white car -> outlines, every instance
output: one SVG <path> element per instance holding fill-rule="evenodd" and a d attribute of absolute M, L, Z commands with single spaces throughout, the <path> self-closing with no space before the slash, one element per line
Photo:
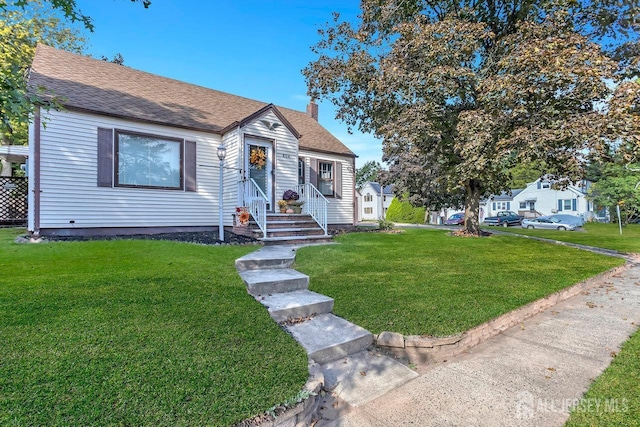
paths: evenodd
<path fill-rule="evenodd" d="M 526 219 L 522 221 L 521 227 L 529 229 L 544 229 L 567 230 L 572 231 L 579 227 L 575 224 L 570 222 L 566 222 L 556 218 L 546 217 L 541 217 L 533 219 Z"/>
<path fill-rule="evenodd" d="M 580 217 L 572 215 L 564 214 L 554 214 L 547 217 L 548 218 L 555 222 L 559 221 L 559 222 L 575 224 L 578 227 L 583 226 L 585 223 L 584 219 Z"/>

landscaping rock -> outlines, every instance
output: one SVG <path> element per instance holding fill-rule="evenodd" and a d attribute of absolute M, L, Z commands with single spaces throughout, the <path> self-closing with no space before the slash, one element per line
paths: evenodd
<path fill-rule="evenodd" d="M 41 243 L 43 242 L 43 238 L 39 237 L 19 236 L 15 239 L 15 243 L 19 244 L 36 243 Z"/>
<path fill-rule="evenodd" d="M 386 331 L 379 333 L 376 341 L 376 345 L 381 346 L 387 347 L 404 348 L 405 344 L 404 336 L 398 333 Z"/>

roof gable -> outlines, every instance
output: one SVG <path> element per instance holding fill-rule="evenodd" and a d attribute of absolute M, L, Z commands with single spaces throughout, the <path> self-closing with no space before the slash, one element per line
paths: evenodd
<path fill-rule="evenodd" d="M 379 183 L 375 182 L 367 182 L 363 187 L 363 191 L 368 186 L 370 187 L 373 192 L 379 195 L 381 191 L 381 186 Z M 388 185 L 383 187 L 383 194 L 388 195 L 393 195 L 393 187 L 392 185 Z"/>
<path fill-rule="evenodd" d="M 221 134 L 258 116 L 270 108 L 298 139 L 301 149 L 334 153 L 355 157 L 354 153 L 315 120 L 303 112 L 275 106 L 271 104 L 222 92 L 137 70 L 124 66 L 56 49 L 39 43 L 29 77 L 29 89 L 35 91 L 42 86 L 60 98 L 65 108 L 132 120 Z"/>

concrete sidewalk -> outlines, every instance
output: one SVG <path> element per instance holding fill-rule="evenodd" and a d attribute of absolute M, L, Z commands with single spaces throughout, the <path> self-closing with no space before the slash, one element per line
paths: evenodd
<path fill-rule="evenodd" d="M 344 404 L 340 410 L 332 412 L 315 425 L 336 427 L 377 426 L 562 426 L 568 418 L 570 409 L 590 386 L 591 382 L 605 370 L 621 346 L 640 324 L 640 264 L 629 263 L 627 269 L 577 296 L 573 297 L 472 349 L 467 353 L 442 363 L 425 367 L 420 376 L 379 398 L 356 408 Z"/>

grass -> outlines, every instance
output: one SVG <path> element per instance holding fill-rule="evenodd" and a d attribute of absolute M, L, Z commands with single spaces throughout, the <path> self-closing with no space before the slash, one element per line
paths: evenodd
<path fill-rule="evenodd" d="M 500 315 L 618 265 L 624 260 L 599 255 L 577 249 L 509 236 L 495 236 L 480 239 L 451 237 L 446 230 L 407 229 L 403 234 L 357 233 L 338 236 L 339 245 L 308 247 L 298 251 L 295 268 L 311 276 L 311 289 L 335 299 L 335 313 L 375 333 L 387 330 L 409 335 L 425 335 L 444 336 L 462 332 Z"/>
<path fill-rule="evenodd" d="M 18 245 L 11 242 L 20 231 L 3 229 L 0 235 L 0 425 L 229 425 L 258 414 L 298 394 L 307 379 L 307 358 L 304 350 L 271 319 L 265 309 L 248 295 L 234 268 L 235 259 L 255 249 L 246 247 L 216 247 L 157 241 L 104 241 L 47 243 L 35 245 Z"/>
<path fill-rule="evenodd" d="M 606 426 L 639 426 L 640 419 L 640 330 L 636 332 L 625 344 L 607 369 L 592 385 L 579 404 L 574 408 L 565 427 Z"/>
<path fill-rule="evenodd" d="M 526 229 L 519 227 L 511 227 L 507 229 L 499 229 L 502 231 L 507 231 L 515 233 L 541 237 L 591 246 L 615 250 L 628 253 L 640 253 L 640 224 L 630 224 L 622 228 L 623 234 L 620 236 L 618 224 L 588 223 L 584 226 L 582 231 L 569 231 Z"/>

